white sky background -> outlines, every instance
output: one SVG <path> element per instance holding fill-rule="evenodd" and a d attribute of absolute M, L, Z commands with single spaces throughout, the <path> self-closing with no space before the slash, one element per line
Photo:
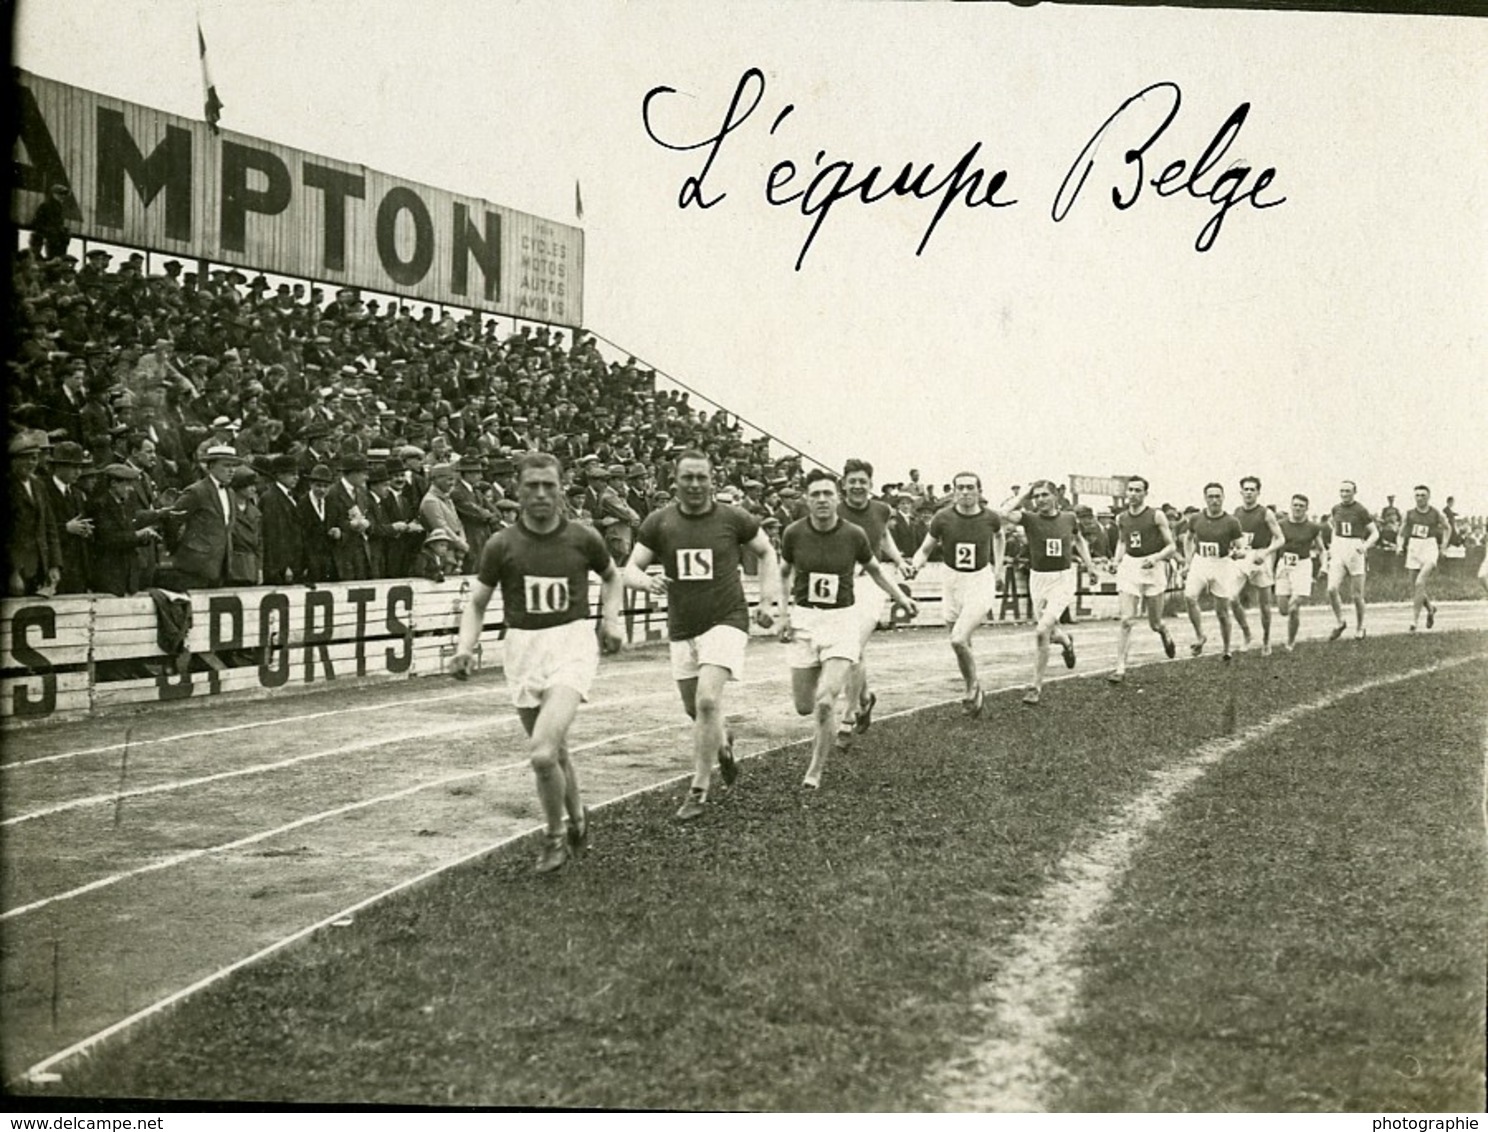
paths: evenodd
<path fill-rule="evenodd" d="M 890 482 L 917 465 L 937 485 L 963 466 L 982 473 L 992 497 L 1037 475 L 1146 473 L 1156 499 L 1196 503 L 1204 481 L 1260 474 L 1270 501 L 1303 489 L 1321 510 L 1348 476 L 1372 509 L 1424 479 L 1470 514 L 1488 512 L 1488 343 L 1488 144 L 1488 21 L 1429 17 L 892 3 L 679 4 L 321 1 L 39 0 L 20 4 L 16 64 L 49 77 L 187 116 L 202 115 L 194 17 L 200 9 L 226 127 L 572 223 L 574 178 L 583 181 L 587 326 L 830 464 L 861 454 Z M 1192 246 L 1216 206 L 1183 193 L 1160 200 L 1149 185 L 1128 212 L 1111 208 L 1110 186 L 1131 183 L 1120 156 L 1158 121 L 1150 111 L 1113 135 L 1066 221 L 1050 221 L 1052 198 L 1086 141 L 1127 97 L 1165 79 L 1182 87 L 1179 115 L 1153 149 L 1149 177 L 1174 158 L 1193 162 L 1233 109 L 1248 100 L 1252 110 L 1227 158 L 1278 171 L 1262 199 L 1288 198 L 1276 209 L 1232 208 L 1210 253 Z M 1008 171 L 1005 209 L 951 207 L 922 257 L 913 251 L 937 204 L 909 199 L 834 207 L 799 274 L 792 267 L 810 221 L 764 202 L 765 177 L 776 160 L 796 160 L 803 188 L 816 152 L 894 171 L 910 160 L 946 171 L 978 140 L 980 168 Z M 761 67 L 769 84 L 756 114 L 725 141 L 706 188 L 728 197 L 708 212 L 676 209 L 677 190 L 704 157 L 661 150 L 642 131 L 641 100 L 657 84 L 683 91 L 658 105 L 657 125 L 675 142 L 715 134 L 743 70 Z M 767 128 L 787 101 L 797 108 L 772 138 Z"/>

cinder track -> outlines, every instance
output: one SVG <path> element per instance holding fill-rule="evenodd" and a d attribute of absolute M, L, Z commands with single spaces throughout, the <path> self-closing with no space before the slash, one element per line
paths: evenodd
<path fill-rule="evenodd" d="M 499 674 L 462 684 L 431 679 L 215 705 L 207 709 L 162 709 L 15 732 L 8 737 L 0 777 L 3 800 L 3 986 L 0 990 L 5 1079 L 355 904 L 532 830 L 539 816 L 519 728 Z M 608 659 L 571 735 L 586 797 L 594 805 L 689 773 L 688 733 L 662 651 L 651 647 Z M 943 629 L 878 633 L 868 661 L 882 716 L 960 697 L 960 685 Z M 741 756 L 804 740 L 809 726 L 792 711 L 781 645 L 762 638 L 751 642 L 745 681 L 731 686 L 725 702 Z M 1032 647 L 1028 628 L 992 628 L 978 636 L 978 658 L 988 690 L 1022 684 L 1030 674 Z M 1081 673 L 1101 672 L 1113 663 L 1116 625 L 1090 622 L 1076 628 Z M 1441 609 L 1437 631 L 1488 626 L 1488 604 L 1468 603 Z M 1371 607 L 1371 633 L 1400 632 L 1408 623 L 1407 608 Z M 1156 638 L 1143 628 L 1134 637 L 1133 664 L 1162 661 Z M 1331 619 L 1315 607 L 1304 615 L 1304 640 L 1322 637 Z M 1267 661 L 1251 653 L 1239 663 L 1301 664 L 1279 652 Z M 1174 618 L 1170 622 L 1185 656 L 1189 627 Z M 1058 711 L 1057 688 L 1039 710 Z M 703 821 L 727 822 L 724 810 Z M 748 789 L 748 763 L 738 789 Z"/>

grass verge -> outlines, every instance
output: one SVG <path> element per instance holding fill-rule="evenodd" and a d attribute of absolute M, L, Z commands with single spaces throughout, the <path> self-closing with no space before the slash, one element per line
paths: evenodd
<path fill-rule="evenodd" d="M 979 1036 L 976 988 L 997 975 L 997 958 L 1063 855 L 1123 800 L 1143 789 L 1150 771 L 1183 759 L 1197 745 L 1336 688 L 1445 656 L 1484 650 L 1485 633 L 1301 648 L 1297 654 L 1221 665 L 1217 658 L 1138 670 L 1121 690 L 1086 680 L 1052 686 L 1036 711 L 1000 695 L 974 723 L 950 706 L 876 723 L 857 751 L 834 762 L 819 795 L 802 794 L 803 746 L 746 762 L 742 782 L 699 824 L 674 824 L 675 792 L 638 797 L 596 814 L 595 849 L 588 860 L 551 878 L 531 875 L 531 843 L 454 871 L 219 984 L 64 1072 L 68 1094 L 217 1100 L 690 1109 L 891 1110 L 933 1108 L 929 1075 Z M 1455 790 L 1476 789 L 1480 770 L 1459 769 Z M 1293 880 L 1318 900 L 1310 873 Z"/>
<path fill-rule="evenodd" d="M 1484 1100 L 1485 939 L 1488 935 L 1488 873 L 1483 826 L 1484 691 L 1488 666 L 1472 664 L 1432 678 L 1411 680 L 1378 695 L 1355 697 L 1307 718 L 1221 764 L 1182 797 L 1136 859 L 1079 963 L 1089 973 L 1080 1017 L 1066 1031 L 1065 1064 L 1071 1082 L 1058 1095 L 1058 1107 L 1089 1110 L 1482 1111 Z"/>

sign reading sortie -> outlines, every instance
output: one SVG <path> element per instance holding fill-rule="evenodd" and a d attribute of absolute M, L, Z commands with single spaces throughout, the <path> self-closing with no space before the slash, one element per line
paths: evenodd
<path fill-rule="evenodd" d="M 228 131 L 215 134 L 202 123 L 16 70 L 21 121 L 14 156 L 13 222 L 28 225 L 49 186 L 68 186 L 72 231 L 78 236 L 215 262 L 569 326 L 583 325 L 583 230 L 353 164 Z"/>
<path fill-rule="evenodd" d="M 1125 496 L 1128 476 L 1099 476 L 1070 474 L 1070 487 L 1072 497 L 1090 496 L 1119 499 Z"/>

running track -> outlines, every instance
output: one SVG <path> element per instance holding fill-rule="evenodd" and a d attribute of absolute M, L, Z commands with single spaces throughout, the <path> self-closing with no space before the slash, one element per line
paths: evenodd
<path fill-rule="evenodd" d="M 465 683 L 427 679 L 193 708 L 189 705 L 12 732 L 0 763 L 0 833 L 5 836 L 0 919 L 5 941 L 0 1001 L 7 1081 L 35 1068 L 65 1072 L 70 1053 L 221 973 L 399 887 L 527 833 L 540 821 L 518 726 L 499 674 Z M 590 805 L 684 778 L 689 772 L 688 731 L 660 650 L 644 648 L 607 661 L 570 738 Z M 943 629 L 878 633 L 868 654 L 880 718 L 959 698 L 961 688 Z M 777 641 L 752 640 L 745 681 L 730 687 L 725 704 L 742 757 L 807 738 L 808 724 L 790 708 L 788 675 Z M 988 691 L 1019 686 L 1028 679 L 1032 649 L 1028 629 L 997 628 L 980 633 L 976 650 Z M 1113 662 L 1116 625 L 1103 621 L 1078 627 L 1079 674 L 1102 673 Z M 1437 629 L 1488 627 L 1488 603 L 1443 606 Z M 1401 632 L 1409 622 L 1406 607 L 1370 607 L 1371 632 Z M 1134 634 L 1132 664 L 1162 660 L 1156 637 L 1142 628 Z M 1320 638 L 1332 622 L 1315 606 L 1304 613 L 1303 639 Z M 1191 635 L 1186 621 L 1169 620 L 1184 656 Z M 1279 653 L 1268 661 L 1249 654 L 1240 663 L 1299 663 Z M 596 828 L 596 852 L 604 851 L 602 812 Z M 1057 687 L 1040 710 L 1058 711 Z M 747 761 L 738 790 L 749 788 Z"/>

